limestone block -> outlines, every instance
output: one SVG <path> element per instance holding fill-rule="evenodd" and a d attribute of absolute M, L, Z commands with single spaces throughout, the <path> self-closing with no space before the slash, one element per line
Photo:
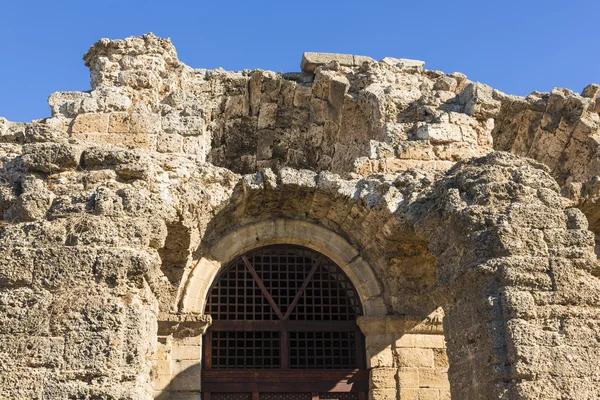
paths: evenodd
<path fill-rule="evenodd" d="M 433 160 L 437 158 L 432 145 L 428 141 L 422 140 L 417 141 L 412 141 L 402 142 L 396 149 L 397 154 L 398 158 L 402 159 L 415 160 Z"/>
<path fill-rule="evenodd" d="M 381 63 L 397 67 L 404 71 L 409 72 L 415 72 L 422 73 L 425 63 L 424 61 L 401 58 L 385 57 L 379 62 Z"/>
<path fill-rule="evenodd" d="M 196 360 L 196 361 L 201 359 L 201 346 L 195 345 L 182 345 L 174 344 L 172 350 L 172 356 L 173 360 Z"/>
<path fill-rule="evenodd" d="M 437 144 L 455 142 L 462 141 L 462 134 L 461 127 L 457 125 L 446 123 L 441 123 L 439 124 L 426 124 L 419 127 L 416 132 L 415 138 L 419 140 L 428 140 L 432 143 Z"/>
<path fill-rule="evenodd" d="M 439 90 L 441 90 L 453 92 L 456 90 L 458 84 L 456 80 L 453 77 L 449 76 L 444 76 L 435 81 L 434 88 L 434 89 Z"/>
<path fill-rule="evenodd" d="M 161 118 L 159 114 L 145 113 L 138 113 L 132 113 L 130 119 L 130 132 L 135 133 L 141 133 L 156 134 L 160 133 L 161 129 Z"/>
<path fill-rule="evenodd" d="M 368 157 L 372 159 L 394 157 L 395 153 L 393 147 L 387 143 L 370 140 L 367 145 L 367 149 Z"/>
<path fill-rule="evenodd" d="M 365 313 L 376 316 L 384 315 L 387 311 L 387 306 L 384 299 L 381 297 L 374 297 L 376 298 L 371 298 L 363 302 L 363 305 Z"/>
<path fill-rule="evenodd" d="M 158 75 L 156 72 L 148 70 L 126 70 L 128 71 L 123 71 L 118 74 L 118 79 L 119 83 L 123 86 L 128 86 L 134 89 L 159 89 L 162 83 L 162 79 Z"/>
<path fill-rule="evenodd" d="M 60 126 L 55 126 L 48 124 L 48 120 L 44 123 L 35 123 L 29 124 L 25 127 L 23 141 L 25 143 L 54 142 L 58 142 L 68 138 L 67 130 L 70 120 L 64 118 L 64 125 Z M 4 135 L 0 134 L 0 141 L 2 141 Z M 9 129 L 7 133 L 11 136 L 12 131 Z"/>
<path fill-rule="evenodd" d="M 67 335 L 65 342 L 65 367 L 69 369 L 82 369 L 93 370 L 114 368 L 120 365 L 122 356 L 123 346 L 117 334 L 107 333 L 72 332 Z"/>
<path fill-rule="evenodd" d="M 172 378 L 170 374 L 158 374 L 153 377 L 151 384 L 152 388 L 156 391 L 158 391 L 159 394 L 164 393 L 163 390 L 168 388 L 172 380 Z"/>
<path fill-rule="evenodd" d="M 237 95 L 228 97 L 225 106 L 225 113 L 232 117 L 236 117 L 245 116 L 249 114 L 249 108 L 248 97 L 245 93 L 240 95 Z"/>
<path fill-rule="evenodd" d="M 204 134 L 205 128 L 204 120 L 198 116 L 181 116 L 177 114 L 168 114 L 162 118 L 162 128 L 165 133 L 174 134 L 178 134 L 188 136 L 200 135 Z"/>
<path fill-rule="evenodd" d="M 464 142 L 466 142 L 472 144 L 477 145 L 481 139 L 478 137 L 481 135 L 479 135 L 477 130 L 470 126 L 461 126 L 462 140 Z"/>
<path fill-rule="evenodd" d="M 398 382 L 398 386 L 400 389 L 409 388 L 419 388 L 419 368 L 413 367 L 399 367 L 397 370 L 397 374 L 396 378 Z"/>
<path fill-rule="evenodd" d="M 328 101 L 331 106 L 336 110 L 337 116 L 338 119 L 341 115 L 339 112 L 343 106 L 345 99 L 350 87 L 350 83 L 348 79 L 344 76 L 336 76 L 332 77 L 329 83 L 329 88 Z"/>
<path fill-rule="evenodd" d="M 4 366 L 19 367 L 32 367 L 37 368 L 41 367 L 50 368 L 61 368 L 63 363 L 64 345 L 64 337 L 23 336 L 9 335 L 0 335 L 0 360 Z"/>
<path fill-rule="evenodd" d="M 107 133 L 108 131 L 109 113 L 91 113 L 89 114 L 80 114 L 76 116 L 71 127 L 71 133 Z"/>
<path fill-rule="evenodd" d="M 370 370 L 370 377 L 371 387 L 374 389 L 382 389 L 393 388 L 395 389 L 396 385 L 395 376 L 397 372 L 397 369 L 393 367 L 383 367 L 379 368 L 374 368 Z"/>
<path fill-rule="evenodd" d="M 157 151 L 163 153 L 178 153 L 182 151 L 183 147 L 183 136 L 176 134 L 159 134 L 157 138 Z"/>
<path fill-rule="evenodd" d="M 360 175 L 364 176 L 369 175 L 377 171 L 372 168 L 372 162 L 375 160 L 371 160 L 367 157 L 360 157 L 356 159 L 355 159 L 353 163 L 353 172 Z"/>
<path fill-rule="evenodd" d="M 150 149 L 154 141 L 154 137 L 145 133 L 132 134 L 126 135 L 120 135 L 105 133 L 77 133 L 72 135 L 73 138 L 98 144 L 104 144 L 120 146 L 130 148 Z"/>
<path fill-rule="evenodd" d="M 474 118 L 483 120 L 495 117 L 500 109 L 500 101 L 493 98 L 493 89 L 486 85 L 477 82 L 468 84 L 459 95 L 459 100 L 462 105 L 464 105 L 465 113 L 474 117 Z"/>
<path fill-rule="evenodd" d="M 395 389 L 371 389 L 369 395 L 369 400 L 397 400 L 398 393 L 397 389 L 393 388 Z"/>
<path fill-rule="evenodd" d="M 318 66 L 325 65 L 335 61 L 336 62 L 343 66 L 354 66 L 354 56 L 350 54 L 324 53 L 306 52 L 303 54 L 301 63 L 300 67 L 303 72 L 314 72 Z"/>
<path fill-rule="evenodd" d="M 52 112 L 52 116 L 62 115 L 66 117 L 73 117 L 82 112 L 89 112 L 82 110 L 82 102 L 88 100 L 92 100 L 90 93 L 80 92 L 56 92 L 49 95 L 48 102 Z M 90 110 L 93 112 L 96 110 Z"/>
<path fill-rule="evenodd" d="M 152 369 L 154 374 L 159 375 L 171 375 L 171 363 L 173 363 L 169 360 L 156 360 L 152 362 L 153 366 Z"/>
<path fill-rule="evenodd" d="M 366 338 L 366 344 L 367 348 L 380 349 L 389 347 L 394 344 L 396 339 L 394 335 L 390 333 L 385 334 L 369 334 Z"/>
<path fill-rule="evenodd" d="M 329 107 L 326 101 L 315 98 L 312 98 L 309 103 L 310 109 L 310 115 L 311 121 L 318 124 L 322 124 L 326 122 L 329 118 Z"/>
<path fill-rule="evenodd" d="M 406 367 L 420 367 L 433 368 L 434 364 L 433 359 L 433 352 L 431 349 L 411 348 L 396 348 L 394 351 L 394 355 L 397 362 L 399 366 Z"/>
<path fill-rule="evenodd" d="M 170 385 L 170 389 L 175 391 L 179 391 L 198 392 L 201 390 L 201 371 L 200 364 L 196 362 L 195 366 L 189 368 L 172 377 L 172 380 Z"/>
<path fill-rule="evenodd" d="M 261 103 L 258 119 L 258 129 L 263 129 L 275 127 L 278 105 L 275 103 Z"/>
<path fill-rule="evenodd" d="M 419 346 L 415 346 L 415 336 L 418 336 L 416 335 L 407 333 L 403 333 L 395 342 L 395 348 L 408 348 L 417 347 Z"/>
<path fill-rule="evenodd" d="M 126 111 L 131 107 L 132 103 L 131 95 L 132 94 L 130 89 L 123 87 L 116 87 L 107 86 L 95 89 L 91 93 L 92 97 L 97 101 L 99 111 L 107 112 L 118 111 Z"/>
<path fill-rule="evenodd" d="M 459 92 L 463 90 L 470 82 L 465 74 L 458 72 L 454 72 L 447 75 L 453 78 L 457 81 L 457 85 L 456 92 Z"/>
<path fill-rule="evenodd" d="M 312 91 L 310 87 L 303 86 L 298 84 L 295 88 L 293 102 L 293 107 L 298 107 L 307 108 L 312 94 Z"/>
<path fill-rule="evenodd" d="M 384 348 L 367 348 L 366 353 L 367 357 L 367 364 L 368 368 L 391 367 L 394 365 L 394 356 L 392 352 L 391 346 Z"/>
<path fill-rule="evenodd" d="M 590 98 L 594 100 L 598 99 L 598 98 L 600 94 L 600 85 L 593 83 L 591 84 L 590 84 L 584 88 L 581 94 L 581 96 L 586 98 Z"/>
<path fill-rule="evenodd" d="M 129 122 L 130 118 L 128 113 L 122 112 L 112 113 L 110 114 L 108 130 L 109 133 L 128 133 L 130 130 L 129 126 Z"/>
<path fill-rule="evenodd" d="M 390 173 L 395 173 L 408 170 L 412 168 L 427 169 L 437 169 L 440 162 L 432 160 L 409 160 L 403 159 L 390 158 L 383 160 L 385 164 L 385 172 Z M 445 166 L 441 165 L 442 169 Z"/>
<path fill-rule="evenodd" d="M 142 179 L 148 176 L 150 172 L 151 166 L 148 156 L 138 151 L 107 147 L 92 147 L 85 150 L 82 154 L 82 165 L 86 168 L 90 169 L 111 167 L 115 169 L 116 173 L 123 178 L 131 178 Z"/>
<path fill-rule="evenodd" d="M 435 368 L 439 370 L 447 370 L 449 367 L 449 363 L 447 354 L 445 350 L 443 349 L 434 349 L 433 354 L 434 352 L 434 368 Z"/>
<path fill-rule="evenodd" d="M 421 388 L 417 389 L 400 389 L 399 396 L 400 394 L 400 399 L 405 400 L 405 399 L 410 400 L 440 400 L 440 391 L 437 389 L 430 389 Z"/>
<path fill-rule="evenodd" d="M 13 222 L 35 221 L 45 218 L 52 203 L 55 198 L 55 194 L 47 189 L 45 186 L 40 186 L 35 190 L 31 190 L 20 195 L 4 213 L 4 219 Z"/>
<path fill-rule="evenodd" d="M 419 383 L 420 387 L 437 388 L 449 388 L 449 384 L 447 372 L 441 370 L 425 368 L 418 368 L 419 378 Z"/>
<path fill-rule="evenodd" d="M 74 169 L 78 167 L 82 151 L 82 148 L 68 143 L 36 143 L 34 144 L 28 144 L 23 146 L 23 154 L 22 159 L 27 170 L 41 172 L 50 174 Z"/>
<path fill-rule="evenodd" d="M 413 124 L 411 123 L 385 122 L 384 127 L 384 141 L 391 144 L 396 144 L 408 140 L 408 133 L 411 128 Z"/>
<path fill-rule="evenodd" d="M 204 145 L 205 139 L 201 136 L 187 136 L 183 138 L 183 152 L 187 154 L 191 154 L 204 155 Z"/>
<path fill-rule="evenodd" d="M 449 143 L 434 145 L 432 149 L 435 156 L 439 160 L 455 162 L 481 156 L 487 153 L 487 150 L 469 143 L 461 142 L 452 142 L 454 143 Z"/>

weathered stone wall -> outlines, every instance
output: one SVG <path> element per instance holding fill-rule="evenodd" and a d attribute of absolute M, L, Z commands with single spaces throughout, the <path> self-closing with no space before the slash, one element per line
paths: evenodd
<path fill-rule="evenodd" d="M 598 397 L 599 353 L 600 349 L 598 340 L 600 272 L 594 251 L 593 234 L 587 230 L 588 223 L 579 209 L 564 207 L 569 202 L 560 195 L 560 188 L 545 166 L 504 153 L 493 153 L 485 157 L 455 168 L 438 184 L 433 199 L 441 213 L 428 215 L 418 225 L 430 239 L 430 249 L 439 256 L 437 267 L 438 279 L 448 290 L 448 297 L 442 300 L 445 313 L 444 326 L 448 349 L 453 397 L 474 399 L 497 398 L 525 399 L 538 398 L 573 398 L 590 399 Z"/>
<path fill-rule="evenodd" d="M 500 93 L 461 74 L 425 70 L 422 61 L 386 58 L 377 63 L 369 57 L 305 53 L 301 73 L 278 74 L 261 70 L 236 72 L 195 70 L 180 62 L 170 41 L 147 35 L 123 40 L 100 40 L 83 57 L 91 72 L 91 92 L 58 92 L 49 97 L 52 117 L 27 123 L 0 122 L 0 389 L 7 398 L 81 398 L 144 399 L 182 395 L 200 399 L 201 337 L 211 319 L 203 314 L 203 297 L 222 265 L 241 252 L 270 243 L 294 243 L 313 248 L 335 260 L 358 288 L 366 314 L 359 323 L 366 335 L 372 399 L 466 399 L 599 398 L 599 284 L 593 231 L 600 214 L 596 207 L 598 113 L 596 85 L 588 87 L 581 96 L 562 90 L 521 98 Z"/>

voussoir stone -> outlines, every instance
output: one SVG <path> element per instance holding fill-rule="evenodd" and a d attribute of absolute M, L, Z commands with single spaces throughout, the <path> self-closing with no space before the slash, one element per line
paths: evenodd
<path fill-rule="evenodd" d="M 22 159 L 27 170 L 48 173 L 54 173 L 77 168 L 81 157 L 82 149 L 80 146 L 68 143 L 35 143 L 24 145 Z"/>

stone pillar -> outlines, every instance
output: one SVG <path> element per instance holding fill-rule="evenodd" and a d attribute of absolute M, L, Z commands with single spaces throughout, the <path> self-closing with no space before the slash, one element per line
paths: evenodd
<path fill-rule="evenodd" d="M 427 399 L 438 400 L 450 398 L 449 386 L 447 374 L 448 367 L 441 321 L 440 310 L 426 319 L 400 316 L 392 316 L 360 317 L 357 321 L 366 338 L 366 352 L 367 366 L 370 370 L 370 383 L 369 400 L 416 399 Z"/>
<path fill-rule="evenodd" d="M 153 372 L 153 386 L 155 398 L 162 400 L 184 397 L 189 400 L 201 400 L 201 373 L 202 351 L 202 337 L 212 322 L 210 316 L 197 314 L 160 314 L 159 319 L 159 341 L 155 356 Z"/>
<path fill-rule="evenodd" d="M 442 300 L 445 313 L 444 327 L 450 363 L 449 372 L 453 397 L 457 399 L 600 399 L 600 347 L 598 334 L 600 325 L 600 270 L 594 250 L 594 234 L 588 231 L 587 219 L 579 210 L 565 207 L 568 203 L 560 194 L 560 187 L 541 165 L 504 153 L 494 153 L 485 157 L 457 167 L 436 187 L 430 214 L 421 223 L 430 239 L 429 247 L 437 256 L 437 275 L 440 287 L 447 291 Z"/>

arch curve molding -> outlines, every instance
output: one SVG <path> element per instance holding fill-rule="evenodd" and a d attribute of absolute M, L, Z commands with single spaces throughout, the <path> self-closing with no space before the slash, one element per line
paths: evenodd
<path fill-rule="evenodd" d="M 292 244 L 306 247 L 327 256 L 343 270 L 357 290 L 366 316 L 385 315 L 388 311 L 383 299 L 382 286 L 368 262 L 362 258 L 358 250 L 341 236 L 319 225 L 305 221 L 286 219 L 273 219 L 245 225 L 221 237 L 211 245 L 199 250 L 197 260 L 183 285 L 183 294 L 178 308 L 181 313 L 203 313 L 207 296 L 214 281 L 226 265 L 235 258 L 257 248 L 274 244 Z"/>

